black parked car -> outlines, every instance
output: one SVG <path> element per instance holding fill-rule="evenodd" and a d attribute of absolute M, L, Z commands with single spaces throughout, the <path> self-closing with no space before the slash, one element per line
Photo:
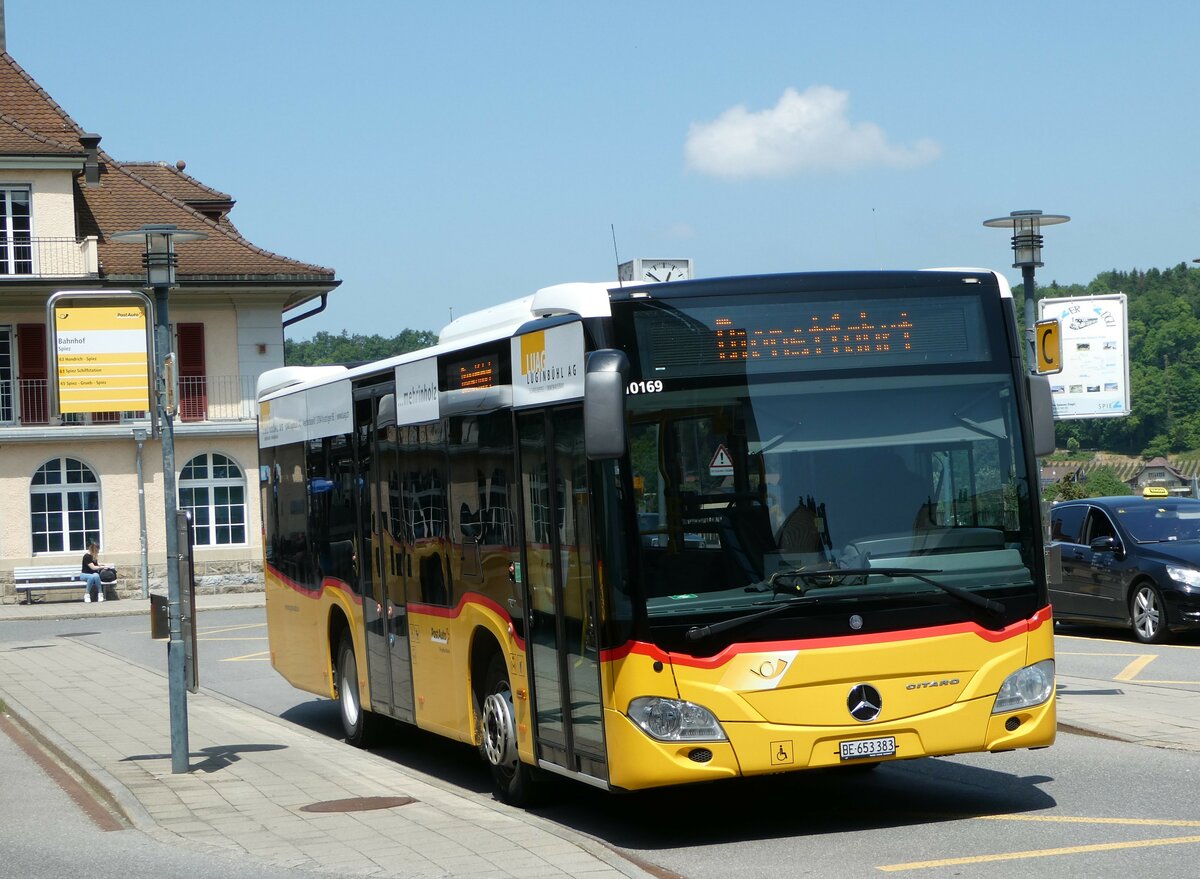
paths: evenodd
<path fill-rule="evenodd" d="M 1131 627 L 1136 639 L 1145 643 L 1161 643 L 1171 630 L 1200 626 L 1200 499 L 1124 497 L 1087 498 L 1057 503 L 1051 510 L 1051 538 L 1062 547 L 1062 585 L 1049 589 L 1055 620 Z"/>

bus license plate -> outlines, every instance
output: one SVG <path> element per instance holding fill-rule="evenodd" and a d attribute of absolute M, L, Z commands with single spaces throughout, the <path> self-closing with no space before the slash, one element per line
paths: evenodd
<path fill-rule="evenodd" d="M 843 761 L 856 759 L 894 756 L 896 752 L 896 744 L 895 737 L 890 736 L 878 738 L 844 741 L 840 742 L 840 756 Z"/>

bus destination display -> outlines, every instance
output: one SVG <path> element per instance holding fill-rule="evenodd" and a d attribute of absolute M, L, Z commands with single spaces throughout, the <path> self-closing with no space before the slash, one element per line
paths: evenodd
<path fill-rule="evenodd" d="M 928 297 L 895 302 L 884 300 L 836 303 L 745 303 L 677 302 L 637 311 L 634 317 L 643 375 L 705 375 L 748 369 L 816 370 L 980 361 L 990 356 L 980 303 L 975 297 Z"/>
<path fill-rule="evenodd" d="M 481 389 L 495 386 L 498 382 L 497 367 L 495 359 L 491 356 L 475 358 L 450 364 L 447 368 L 447 390 L 474 389 Z"/>

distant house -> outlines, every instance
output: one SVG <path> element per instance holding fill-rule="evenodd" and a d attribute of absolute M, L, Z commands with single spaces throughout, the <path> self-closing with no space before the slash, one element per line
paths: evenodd
<path fill-rule="evenodd" d="M 1040 487 L 1043 492 L 1052 485 L 1059 483 L 1065 478 L 1078 481 L 1081 477 L 1081 468 L 1076 465 L 1051 465 L 1039 467 Z"/>
<path fill-rule="evenodd" d="M 1192 492 L 1191 479 L 1185 476 L 1177 469 L 1169 464 L 1165 457 L 1155 457 L 1141 467 L 1127 483 L 1135 494 L 1140 494 L 1148 486 L 1165 487 L 1172 496 L 1190 496 Z"/>
<path fill-rule="evenodd" d="M 179 506 L 193 513 L 198 578 L 212 586 L 259 582 L 261 553 L 254 383 L 263 371 L 283 365 L 285 312 L 303 318 L 339 284 L 332 269 L 270 253 L 245 239 L 228 217 L 235 200 L 184 173 L 184 163 L 121 163 L 100 150 L 101 137 L 82 128 L 0 47 L 0 601 L 15 601 L 11 572 L 16 565 L 78 563 L 89 539 L 99 541 L 101 560 L 118 565 L 126 593 L 140 586 L 142 551 L 138 501 L 144 490 L 149 581 L 153 587 L 165 579 L 165 539 L 161 445 L 134 437 L 150 425 L 147 411 L 72 414 L 54 419 L 48 408 L 49 357 L 46 324 L 47 297 L 60 290 L 143 289 L 143 245 L 113 242 L 111 234 L 157 223 L 204 232 L 208 238 L 178 247 L 178 288 L 171 292 L 170 316 L 180 395 L 174 439 Z"/>

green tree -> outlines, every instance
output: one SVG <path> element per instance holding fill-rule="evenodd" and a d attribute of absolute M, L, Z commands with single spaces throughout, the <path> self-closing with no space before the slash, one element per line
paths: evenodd
<path fill-rule="evenodd" d="M 437 342 L 437 336 L 433 332 L 404 329 L 398 335 L 389 338 L 375 334 L 371 335 L 351 334 L 344 330 L 337 335 L 324 331 L 317 332 L 310 341 L 285 339 L 285 364 L 292 365 L 346 364 L 375 361 L 431 346 Z"/>
<path fill-rule="evenodd" d="M 1087 497 L 1117 496 L 1128 495 L 1132 493 L 1127 484 L 1121 480 L 1113 469 L 1109 467 L 1100 467 L 1088 472 L 1085 484 Z"/>

